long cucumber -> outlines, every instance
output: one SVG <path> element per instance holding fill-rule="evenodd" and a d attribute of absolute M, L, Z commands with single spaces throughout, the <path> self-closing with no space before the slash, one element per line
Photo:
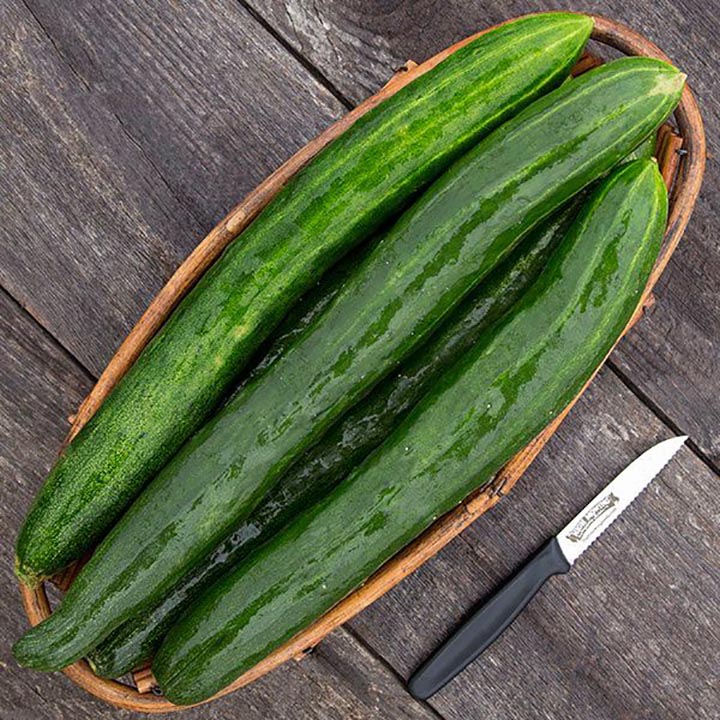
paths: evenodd
<path fill-rule="evenodd" d="M 677 103 L 685 77 L 666 63 L 648 58 L 627 58 L 599 67 L 538 100 L 477 145 L 434 183 L 381 240 L 317 321 L 272 367 L 248 385 L 176 454 L 103 541 L 51 617 L 28 632 L 15 646 L 16 657 L 24 664 L 55 670 L 81 657 L 129 617 L 161 598 L 247 516 L 283 473 L 344 412 L 426 338 L 531 229 L 590 182 L 607 171 L 657 127 Z"/>
<path fill-rule="evenodd" d="M 249 359 L 295 301 L 338 258 L 369 235 L 481 137 L 532 100 L 561 82 L 579 55 L 593 25 L 590 17 L 566 13 L 552 13 L 518 19 L 476 39 L 361 118 L 303 169 L 225 252 L 184 300 L 55 465 L 29 511 L 17 543 L 17 575 L 29 586 L 63 568 L 93 547 L 143 487 L 202 424 L 239 377 Z"/>
<path fill-rule="evenodd" d="M 497 329 L 491 328 L 478 345 L 445 376 L 434 392 L 425 397 L 390 439 L 332 493 L 204 593 L 168 635 L 151 667 L 167 698 L 178 705 L 199 702 L 216 693 L 336 603 L 439 516 L 460 502 L 472 489 L 486 483 L 509 458 L 535 436 L 580 389 L 615 341 L 635 310 L 662 241 L 667 212 L 667 194 L 661 177 L 654 162 L 640 159 L 622 167 L 601 185 L 539 278 Z"/>

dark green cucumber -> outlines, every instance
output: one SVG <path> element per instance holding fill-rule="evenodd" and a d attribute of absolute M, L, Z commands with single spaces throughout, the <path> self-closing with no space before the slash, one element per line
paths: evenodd
<path fill-rule="evenodd" d="M 654 161 L 636 160 L 614 172 L 595 193 L 537 281 L 497 327 L 489 330 L 475 348 L 445 375 L 434 391 L 426 396 L 391 437 L 344 482 L 241 565 L 209 588 L 169 633 L 152 666 L 153 672 L 169 701 L 187 705 L 211 697 L 341 599 L 431 523 L 488 480 L 516 452 L 531 440 L 577 393 L 612 346 L 636 308 L 661 243 L 668 208 L 665 188 Z"/>
<path fill-rule="evenodd" d="M 481 137 L 525 105 L 562 81 L 581 51 L 593 24 L 590 17 L 566 13 L 551 13 L 521 19 L 498 28 L 466 46 L 365 115 L 299 173 L 203 277 L 55 465 L 30 510 L 17 542 L 17 574 L 29 586 L 63 568 L 95 545 L 140 490 L 208 416 L 240 376 L 249 359 L 295 301 L 336 260 L 373 231 Z"/>
<path fill-rule="evenodd" d="M 249 364 L 250 370 L 228 398 L 228 402 L 248 383 L 257 378 L 279 358 L 301 335 L 305 333 L 330 305 L 352 273 L 355 267 L 361 263 L 378 241 L 380 236 L 376 236 L 351 251 L 345 256 L 314 284 L 297 302 L 290 310 L 266 344 L 260 348 Z"/>
<path fill-rule="evenodd" d="M 437 180 L 385 235 L 343 287 L 331 305 L 284 355 L 215 415 L 170 461 L 101 543 L 51 617 L 28 632 L 15 646 L 16 657 L 23 663 L 42 669 L 58 669 L 87 653 L 125 620 L 159 600 L 247 516 L 295 459 L 320 438 L 330 425 L 418 346 L 531 229 L 590 182 L 606 172 L 654 129 L 676 105 L 685 77 L 669 65 L 651 58 L 626 58 L 597 68 L 535 102 L 478 144 Z"/>
<path fill-rule="evenodd" d="M 326 494 L 349 472 L 390 434 L 410 408 L 415 405 L 443 371 L 473 346 L 482 332 L 510 308 L 541 270 L 553 248 L 566 231 L 579 206 L 574 198 L 569 205 L 527 238 L 513 255 L 463 302 L 431 338 L 336 424 L 288 470 L 255 510 L 212 555 L 169 591 L 159 605 L 125 622 L 88 655 L 88 659 L 96 673 L 105 677 L 120 677 L 151 659 L 171 626 L 201 591 L 276 533 L 296 516 Z M 300 335 L 308 322 L 338 291 L 348 272 L 345 266 L 322 286 L 316 297 L 309 297 L 280 344 L 268 353 L 258 367 L 266 369 L 279 357 L 286 339 Z"/>

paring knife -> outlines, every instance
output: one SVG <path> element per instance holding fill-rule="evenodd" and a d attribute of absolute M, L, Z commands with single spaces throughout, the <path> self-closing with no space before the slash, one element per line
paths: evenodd
<path fill-rule="evenodd" d="M 467 620 L 415 673 L 408 682 L 410 693 L 418 699 L 426 699 L 438 691 L 480 655 L 514 620 L 551 576 L 567 573 L 578 558 L 598 537 L 631 503 L 664 467 L 687 440 L 687 435 L 662 441 L 638 457 L 607 486 L 555 537 L 548 542 L 505 584 Z"/>

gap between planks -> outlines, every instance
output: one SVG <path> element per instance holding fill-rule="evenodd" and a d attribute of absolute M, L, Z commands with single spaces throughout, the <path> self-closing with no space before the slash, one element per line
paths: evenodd
<path fill-rule="evenodd" d="M 71 361 L 93 386 L 97 382 L 97 378 L 95 374 L 47 328 L 33 312 L 22 304 L 8 288 L 0 283 L 0 293 L 4 294 L 12 304 L 16 306 L 21 315 L 26 316 L 28 320 L 39 328 L 41 333 L 53 344 L 57 346 L 62 353 Z"/>
<path fill-rule="evenodd" d="M 421 706 L 439 720 L 446 720 L 445 716 L 440 713 L 434 706 L 430 704 L 429 699 L 421 700 L 412 696 L 407 689 L 407 681 L 389 661 L 377 651 L 375 647 L 371 644 L 357 631 L 348 623 L 347 623 L 340 628 L 346 632 L 360 645 L 393 677 L 399 682 L 404 692 L 411 701 Z M 296 660 L 301 662 L 305 654 Z M 315 648 L 311 648 L 311 653 Z"/>
<path fill-rule="evenodd" d="M 605 364 L 635 397 L 656 417 L 669 428 L 678 435 L 684 435 L 689 434 L 649 396 L 641 390 L 633 380 L 613 361 L 611 356 Z M 720 477 L 720 466 L 716 465 L 714 461 L 703 452 L 693 440 L 691 435 L 684 445 L 714 474 Z"/>
<path fill-rule="evenodd" d="M 349 111 L 355 108 L 356 104 L 346 97 L 322 71 L 319 67 L 297 49 L 257 11 L 244 0 L 237 0 L 238 5 L 244 9 L 266 32 L 273 37 L 280 46 L 304 68 Z M 387 71 L 392 74 L 392 68 Z"/>

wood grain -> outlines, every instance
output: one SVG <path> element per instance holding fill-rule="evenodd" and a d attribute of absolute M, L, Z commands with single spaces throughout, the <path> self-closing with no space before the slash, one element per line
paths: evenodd
<path fill-rule="evenodd" d="M 355 102 L 376 90 L 391 69 L 409 58 L 419 61 L 478 28 L 524 13 L 555 9 L 578 10 L 607 15 L 633 27 L 656 42 L 689 76 L 689 81 L 699 98 L 710 140 L 710 151 L 717 156 L 720 133 L 720 81 L 715 65 L 719 46 L 714 18 L 720 11 L 718 0 L 642 0 L 630 3 L 619 0 L 594 2 L 506 0 L 475 1 L 453 0 L 400 0 L 391 3 L 380 0 L 317 3 L 312 0 L 246 0 L 296 51 L 302 53 L 330 82 Z M 690 433 L 695 444 L 718 469 L 720 465 L 720 327 L 720 295 L 717 291 L 717 279 L 720 275 L 720 172 L 715 162 L 711 162 L 704 186 L 704 190 L 680 252 L 672 260 L 670 270 L 658 289 L 658 308 L 613 358 L 614 365 L 622 371 L 629 383 L 676 427 Z"/>
<path fill-rule="evenodd" d="M 183 258 L 228 208 L 298 147 L 339 115 L 343 107 L 239 5 L 233 1 L 184 3 L 131 1 L 122 3 L 56 2 L 1 0 L 2 60 L 0 67 L 0 115 L 5 129 L 0 144 L 0 189 L 5 203 L 0 235 L 0 283 L 93 373 L 98 373 L 151 299 Z"/>
<path fill-rule="evenodd" d="M 446 718 L 526 719 L 531 718 L 583 718 L 675 720 L 715 718 L 720 639 L 716 599 L 720 592 L 715 539 L 720 531 L 720 503 L 715 489 L 719 478 L 685 448 L 660 477 L 581 559 L 569 575 L 553 579 L 506 634 L 472 666 L 429 702 Z M 425 566 L 352 621 L 349 626 L 406 677 L 478 602 L 548 537 L 556 532 L 636 455 L 673 433 L 622 384 L 612 370 L 604 369 L 507 500 L 477 522 Z"/>
<path fill-rule="evenodd" d="M 127 719 L 144 717 L 136 713 L 116 709 L 94 698 L 58 674 L 47 674 L 19 668 L 9 652 L 12 644 L 28 626 L 18 610 L 18 594 L 12 567 L 15 536 L 26 508 L 54 458 L 58 445 L 66 430 L 65 415 L 76 405 L 92 383 L 85 371 L 6 294 L 0 290 L 0 342 L 5 358 L 0 364 L 0 469 L 3 481 L 0 485 L 0 678 L 0 718 L 6 720 L 80 720 Z M 438 716 L 424 705 L 409 699 L 397 677 L 346 631 L 339 631 L 302 663 L 290 663 L 243 693 L 183 714 L 189 720 L 218 720 L 241 716 L 246 720 L 286 719 L 290 720 L 307 719 L 321 720 L 354 718 L 365 720 L 388 717 L 410 720 L 430 720 Z"/>

